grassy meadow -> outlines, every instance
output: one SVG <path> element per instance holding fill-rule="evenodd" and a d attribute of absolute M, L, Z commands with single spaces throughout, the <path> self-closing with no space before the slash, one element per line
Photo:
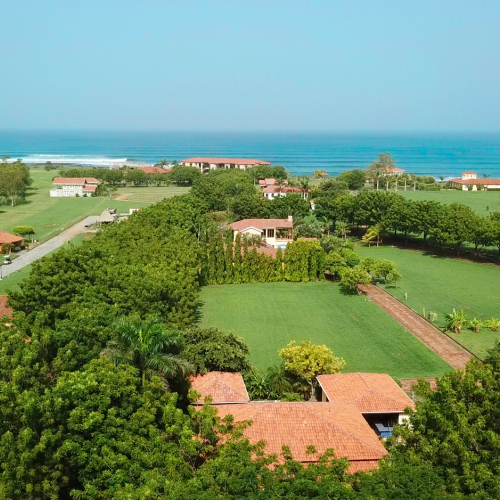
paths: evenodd
<path fill-rule="evenodd" d="M 41 168 L 32 168 L 30 172 L 33 182 L 28 191 L 26 202 L 13 207 L 6 205 L 0 205 L 0 229 L 10 232 L 15 225 L 28 225 L 34 227 L 37 239 L 41 241 L 47 240 L 88 215 L 98 215 L 106 208 L 111 206 L 117 208 L 118 212 L 126 212 L 133 207 L 144 207 L 162 200 L 162 199 L 185 193 L 190 188 L 176 187 L 128 187 L 120 188 L 112 197 L 72 198 L 51 198 L 49 194 L 53 178 L 58 175 L 57 171 L 46 171 Z"/>
<path fill-rule="evenodd" d="M 421 201 L 426 200 L 439 202 L 444 204 L 461 203 L 469 206 L 480 215 L 488 215 L 492 212 L 496 211 L 500 211 L 500 192 L 488 191 L 484 192 L 476 191 L 477 192 L 469 191 L 468 192 L 453 190 L 442 190 L 440 191 L 398 191 L 398 193 L 413 201 Z"/>
<path fill-rule="evenodd" d="M 358 295 L 343 295 L 338 284 L 324 283 L 277 283 L 207 286 L 201 290 L 202 310 L 201 326 L 206 327 L 216 327 L 224 331 L 232 332 L 246 341 L 250 348 L 250 360 L 262 370 L 279 363 L 278 349 L 284 347 L 292 340 L 310 340 L 314 343 L 326 344 L 338 356 L 344 357 L 347 362 L 346 372 L 362 371 L 387 373 L 397 378 L 433 376 L 443 374 L 451 369 L 446 363 L 373 303 Z"/>
<path fill-rule="evenodd" d="M 435 324 L 440 327 L 445 326 L 445 315 L 455 309 L 463 309 L 469 319 L 476 317 L 480 319 L 487 319 L 493 316 L 500 317 L 500 267 L 438 256 L 428 253 L 381 246 L 368 247 L 360 245 L 357 250 L 362 257 L 384 258 L 395 262 L 404 279 L 396 287 L 390 286 L 385 287 L 388 292 L 404 302 L 421 315 L 425 309 L 426 313 L 434 312 L 438 315 Z M 479 334 L 466 329 L 460 334 L 451 334 L 461 343 L 482 358 L 500 337 L 500 333 L 492 332 L 484 327 Z M 408 300 L 404 299 L 404 292 L 408 293 Z"/>

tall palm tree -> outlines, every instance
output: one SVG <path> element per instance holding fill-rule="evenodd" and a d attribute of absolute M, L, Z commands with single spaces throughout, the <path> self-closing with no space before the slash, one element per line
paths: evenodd
<path fill-rule="evenodd" d="M 179 376 L 183 377 L 192 372 L 192 366 L 185 360 L 178 356 L 182 339 L 182 332 L 166 330 L 159 317 L 152 317 L 143 322 L 137 318 L 123 317 L 115 323 L 115 338 L 109 341 L 106 348 L 100 353 L 118 364 L 128 364 L 137 368 L 140 372 L 143 382 L 153 375 L 159 375 L 165 382 L 167 378 Z"/>
<path fill-rule="evenodd" d="M 306 197 L 306 193 L 309 188 L 309 177 L 306 176 L 302 176 L 298 179 L 300 187 L 302 189 L 302 193 L 305 200 Z"/>

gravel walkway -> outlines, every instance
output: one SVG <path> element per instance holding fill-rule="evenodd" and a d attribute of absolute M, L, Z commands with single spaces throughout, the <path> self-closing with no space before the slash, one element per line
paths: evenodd
<path fill-rule="evenodd" d="M 51 239 L 18 257 L 9 265 L 2 265 L 2 276 L 5 277 L 21 269 L 62 246 L 76 236 L 80 234 L 88 231 L 87 224 L 96 222 L 99 216 L 89 216 Z"/>
<path fill-rule="evenodd" d="M 466 365 L 471 358 L 471 354 L 464 349 L 462 347 L 429 323 L 414 311 L 399 301 L 384 290 L 374 285 L 359 285 L 359 289 L 371 300 L 380 307 L 397 321 L 407 330 L 420 340 L 451 366 L 455 369 L 464 369 Z"/>

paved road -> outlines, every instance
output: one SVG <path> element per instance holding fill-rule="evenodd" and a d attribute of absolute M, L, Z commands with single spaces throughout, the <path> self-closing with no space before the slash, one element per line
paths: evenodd
<path fill-rule="evenodd" d="M 471 357 L 471 354 L 415 312 L 381 288 L 373 285 L 359 285 L 359 289 L 371 300 L 380 307 L 397 321 L 407 330 L 420 340 L 451 366 L 455 369 L 464 369 Z"/>
<path fill-rule="evenodd" d="M 2 276 L 5 277 L 21 269 L 62 246 L 64 244 L 76 236 L 89 230 L 84 226 L 89 223 L 95 223 L 99 216 L 89 216 L 51 239 L 18 257 L 9 265 L 2 265 Z"/>

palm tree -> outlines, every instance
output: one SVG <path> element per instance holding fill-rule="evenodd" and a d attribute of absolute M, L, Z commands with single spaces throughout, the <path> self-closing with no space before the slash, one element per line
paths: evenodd
<path fill-rule="evenodd" d="M 463 327 L 467 320 L 463 309 L 458 312 L 453 308 L 453 312 L 446 315 L 447 324 L 446 327 L 447 329 L 452 331 L 455 333 L 460 334 Z"/>
<path fill-rule="evenodd" d="M 302 176 L 298 179 L 300 187 L 302 189 L 302 193 L 305 200 L 306 197 L 306 193 L 309 188 L 309 177 L 305 176 Z"/>
<path fill-rule="evenodd" d="M 371 226 L 362 237 L 362 241 L 369 244 L 374 240 L 376 240 L 376 244 L 378 248 L 380 242 L 382 241 L 382 237 L 384 233 L 384 231 L 381 225 L 380 224 L 376 224 L 372 226 Z"/>
<path fill-rule="evenodd" d="M 182 339 L 182 332 L 166 330 L 160 318 L 156 316 L 143 321 L 137 318 L 125 317 L 115 323 L 115 338 L 108 342 L 107 346 L 100 354 L 109 358 L 117 364 L 128 364 L 137 368 L 140 372 L 143 382 L 154 375 L 159 375 L 166 383 L 166 379 L 178 376 L 185 377 L 194 369 L 187 361 L 178 356 Z"/>
<path fill-rule="evenodd" d="M 280 396 L 287 392 L 292 392 L 293 388 L 290 379 L 290 377 L 285 368 L 285 363 L 272 367 L 268 368 L 268 372 L 266 378 L 267 386 L 278 395 Z"/>
<path fill-rule="evenodd" d="M 350 233 L 350 226 L 347 222 L 340 220 L 336 222 L 335 227 L 335 231 L 337 235 L 345 239 L 347 238 L 347 234 Z"/>

